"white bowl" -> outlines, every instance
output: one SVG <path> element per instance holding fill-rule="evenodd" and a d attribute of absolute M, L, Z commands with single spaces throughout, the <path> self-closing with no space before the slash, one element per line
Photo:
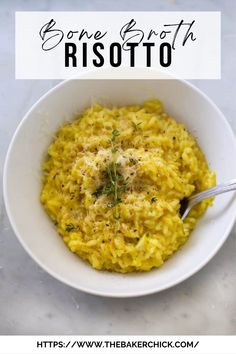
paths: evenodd
<path fill-rule="evenodd" d="M 34 260 L 44 269 L 54 277 L 71 286 L 89 293 L 105 296 L 118 297 L 140 296 L 160 291 L 177 284 L 189 277 L 205 265 L 215 254 L 226 239 L 234 223 L 236 211 L 236 201 L 232 192 L 216 198 L 214 204 L 200 220 L 186 245 L 173 255 L 160 269 L 156 269 L 146 273 L 136 273 L 124 275 L 96 270 L 69 251 L 57 233 L 39 201 L 41 186 L 41 164 L 54 134 L 65 119 L 91 105 L 94 100 L 111 105 L 123 105 L 143 102 L 147 98 L 158 97 L 164 102 L 165 110 L 178 121 L 184 123 L 192 134 L 196 137 L 209 162 L 211 169 L 216 171 L 218 182 L 226 181 L 236 177 L 236 166 L 235 162 L 236 150 L 235 138 L 229 125 L 220 111 L 206 96 L 193 86 L 183 80 L 106 80 L 102 81 L 70 80 L 63 82 L 47 93 L 34 105 L 21 122 L 12 140 L 7 154 L 4 171 L 4 195 L 7 212 L 14 231 L 21 243 Z"/>

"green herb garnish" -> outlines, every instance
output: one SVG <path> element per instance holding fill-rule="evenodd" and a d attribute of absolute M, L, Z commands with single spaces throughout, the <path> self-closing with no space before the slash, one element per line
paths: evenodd
<path fill-rule="evenodd" d="M 66 232 L 70 232 L 74 230 L 75 228 L 73 224 L 71 223 L 69 224 L 67 224 L 65 230 Z"/>
<path fill-rule="evenodd" d="M 103 186 L 99 186 L 94 193 L 91 194 L 96 197 L 97 197 L 97 198 L 103 194 L 105 194 L 103 190 L 105 188 Z"/>
<path fill-rule="evenodd" d="M 126 183 L 122 184 L 119 188 L 118 186 L 118 193 L 120 193 L 125 192 L 128 188 L 128 183 Z"/>
<path fill-rule="evenodd" d="M 123 181 L 122 175 L 118 168 L 122 165 L 117 161 L 116 153 L 119 147 L 115 146 L 116 138 L 121 134 L 117 129 L 113 130 L 111 138 L 108 140 L 111 145 L 112 149 L 111 148 L 112 154 L 112 163 L 109 164 L 105 172 L 105 175 L 108 181 L 103 185 L 98 187 L 96 191 L 92 194 L 97 197 L 97 198 L 102 195 L 112 196 L 112 201 L 109 205 L 109 207 L 115 207 L 115 211 L 114 218 L 119 220 L 119 213 L 118 206 L 122 201 L 120 194 L 124 192 L 128 189 L 128 183 Z"/>
<path fill-rule="evenodd" d="M 151 203 L 153 203 L 157 201 L 157 198 L 156 197 L 152 197 L 151 199 Z"/>
<path fill-rule="evenodd" d="M 112 131 L 112 136 L 110 140 L 111 143 L 114 143 L 117 136 L 121 135 L 120 134 L 119 130 L 115 129 Z"/>

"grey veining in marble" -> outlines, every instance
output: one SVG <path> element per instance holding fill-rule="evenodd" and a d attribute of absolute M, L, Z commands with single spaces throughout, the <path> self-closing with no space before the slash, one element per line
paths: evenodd
<path fill-rule="evenodd" d="M 10 226 L 4 208 L 1 187 L 0 195 L 0 334 L 236 334 L 236 304 L 235 300 L 236 288 L 236 228 L 233 229 L 230 236 L 216 256 L 200 272 L 176 287 L 155 295 L 132 299 L 114 299 L 91 296 L 71 288 L 54 279 L 38 267 L 19 244 Z M 8 145 L 13 133 L 24 114 L 37 99 L 50 88 L 55 85 L 57 81 L 14 81 L 14 11 L 21 10 L 133 10 L 179 11 L 198 10 L 222 11 L 222 81 L 195 81 L 194 83 L 212 98 L 223 112 L 236 133 L 236 72 L 235 68 L 236 48 L 236 0 L 118 0 L 91 0 L 87 1 L 77 0 L 70 1 L 62 0 L 23 0 L 15 1 L 1 0 L 0 5 L 0 158 L 0 179 L 2 180 L 3 164 Z"/>

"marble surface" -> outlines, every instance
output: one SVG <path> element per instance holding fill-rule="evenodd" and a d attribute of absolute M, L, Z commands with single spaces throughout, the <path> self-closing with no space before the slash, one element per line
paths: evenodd
<path fill-rule="evenodd" d="M 176 287 L 154 295 L 132 299 L 121 299 L 101 298 L 83 293 L 67 286 L 54 279 L 37 266 L 20 245 L 11 228 L 4 207 L 1 186 L 0 195 L 0 334 L 229 334 L 236 334 L 236 304 L 235 299 L 236 285 L 236 228 L 234 227 L 229 237 L 219 252 L 200 272 Z M 236 45 L 236 0 L 230 0 L 140 0 L 102 0 L 78 1 L 43 0 L 15 1 L 1 0 L 0 5 L 0 122 L 0 178 L 2 179 L 3 164 L 8 145 L 15 129 L 25 113 L 30 107 L 43 93 L 56 84 L 56 81 L 14 81 L 14 10 L 21 10 L 175 10 L 222 10 L 222 79 L 218 81 L 195 81 L 194 83 L 212 98 L 223 112 L 236 133 L 236 72 L 235 67 Z"/>

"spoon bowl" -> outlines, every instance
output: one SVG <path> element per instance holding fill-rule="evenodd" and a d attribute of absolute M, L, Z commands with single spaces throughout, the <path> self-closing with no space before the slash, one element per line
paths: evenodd
<path fill-rule="evenodd" d="M 193 195 L 187 198 L 183 198 L 181 202 L 180 209 L 179 214 L 180 212 L 181 219 L 184 220 L 187 216 L 192 208 L 196 205 L 202 201 L 211 197 L 214 197 L 221 194 L 236 190 L 236 179 L 233 179 L 228 182 L 220 184 L 216 186 L 203 191 L 199 193 Z"/>

